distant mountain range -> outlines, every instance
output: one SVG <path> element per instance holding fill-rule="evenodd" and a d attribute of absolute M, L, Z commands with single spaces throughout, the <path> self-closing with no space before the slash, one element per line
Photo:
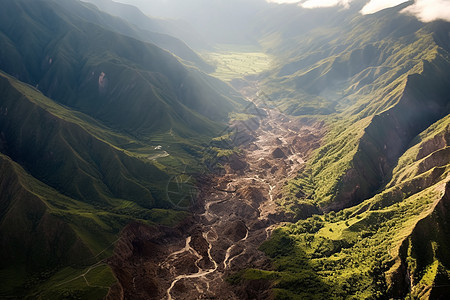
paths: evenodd
<path fill-rule="evenodd" d="M 190 47 L 201 50 L 211 49 L 212 47 L 200 32 L 196 31 L 192 25 L 188 21 L 180 19 L 160 18 L 156 18 L 145 14 L 135 6 L 117 2 L 110 0 L 87 0 L 83 2 L 91 3 L 98 7 L 99 9 L 112 15 L 119 17 L 124 20 L 145 31 L 145 32 L 142 36 L 143 40 L 149 36 L 148 30 L 155 35 L 159 32 L 159 36 L 171 39 L 167 35 L 174 37 L 183 41 Z M 188 61 L 198 60 L 200 59 L 197 54 L 187 53 L 186 49 L 185 52 L 179 51 L 179 54 L 186 53 L 186 57 L 191 57 Z M 171 48 L 167 49 L 182 58 L 185 58 L 183 56 L 178 54 L 176 50 L 183 47 L 175 45 Z M 153 42 L 163 48 L 166 48 L 163 43 L 159 44 L 157 38 Z"/>

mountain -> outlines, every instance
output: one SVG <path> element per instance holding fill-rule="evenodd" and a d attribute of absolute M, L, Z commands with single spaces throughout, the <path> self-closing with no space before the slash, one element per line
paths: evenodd
<path fill-rule="evenodd" d="M 104 259 L 111 255 L 114 243 L 125 225 L 137 221 L 152 226 L 156 224 L 173 225 L 186 218 L 187 212 L 175 208 L 165 189 L 170 177 L 180 172 L 199 170 L 198 163 L 208 142 L 220 132 L 227 122 L 228 115 L 246 103 L 237 93 L 224 83 L 203 73 L 197 68 L 186 65 L 170 53 L 133 35 L 132 31 L 121 35 L 132 27 L 124 21 L 101 12 L 94 7 L 78 1 L 22 0 L 18 1 L 3 1 L 0 19 L 0 96 L 0 237 L 2 261 L 0 267 L 0 297 L 35 298 L 103 298 L 116 280 Z"/>
<path fill-rule="evenodd" d="M 170 52 L 184 60 L 184 62 L 199 68 L 204 71 L 208 72 L 213 71 L 214 67 L 205 62 L 199 55 L 183 42 L 180 38 L 174 37 L 173 33 L 178 36 L 185 36 L 196 35 L 183 25 L 179 25 L 176 21 L 156 20 L 146 16 L 135 7 L 122 4 L 110 1 L 89 1 L 99 8 L 101 12 L 87 4 L 85 0 L 86 4 L 78 3 L 66 4 L 65 6 L 69 14 L 75 14 L 79 17 L 91 23 L 97 24 L 113 31 L 147 42 L 152 43 Z M 169 28 L 175 28 L 170 31 Z M 181 26 L 184 30 L 179 29 Z"/>
<path fill-rule="evenodd" d="M 74 107 L 111 125 L 140 134 L 157 131 L 164 132 L 171 129 L 182 132 L 188 129 L 180 123 L 188 122 L 197 135 L 212 126 L 209 118 L 220 121 L 224 121 L 232 107 L 231 103 L 237 99 L 226 99 L 220 91 L 229 95 L 233 93 L 226 85 L 197 71 L 184 66 L 170 54 L 152 45 L 109 31 L 86 21 L 72 12 L 77 10 L 63 6 L 72 5 L 83 6 L 79 2 L 13 1 L 8 3 L 2 11 L 2 40 L 8 47 L 2 54 L 0 67 L 5 71 L 23 81 L 35 85 L 48 96 L 66 105 Z M 168 104 L 173 115 L 164 115 Z"/>
<path fill-rule="evenodd" d="M 284 187 L 280 203 L 299 216 L 291 223 L 276 230 L 270 240 L 260 247 L 273 261 L 273 268 L 257 277 L 252 269 L 240 274 L 241 280 L 270 280 L 276 299 L 302 299 L 306 297 L 370 298 L 376 299 L 412 297 L 438 299 L 448 292 L 450 266 L 447 260 L 448 244 L 448 214 L 450 157 L 448 149 L 450 102 L 449 94 L 450 78 L 449 41 L 450 23 L 442 21 L 421 24 L 415 17 L 399 13 L 410 2 L 370 15 L 359 15 L 361 4 L 357 2 L 348 9 L 325 8 L 312 11 L 284 6 L 271 13 L 272 21 L 260 25 L 260 42 L 268 52 L 278 57 L 279 64 L 274 70 L 259 76 L 269 103 L 301 119 L 314 119 L 325 122 L 328 132 L 301 172 Z M 301 210 L 304 202 L 316 205 L 323 213 L 303 220 Z"/>
<path fill-rule="evenodd" d="M 55 283 L 71 276 L 76 277 L 82 267 L 106 257 L 108 248 L 124 225 L 137 218 L 147 222 L 158 220 L 158 207 L 171 207 L 160 188 L 169 176 L 150 162 L 131 154 L 110 143 L 128 139 L 117 134 L 111 138 L 105 128 L 87 116 L 65 108 L 44 96 L 37 90 L 2 73 L 0 80 L 2 118 L 0 122 L 1 134 L 1 179 L 2 185 L 0 234 L 1 238 L 3 260 L 1 265 L 2 295 L 37 295 L 43 293 L 49 297 L 48 291 L 42 290 L 44 283 L 49 281 Z M 112 275 L 103 264 L 101 278 L 114 282 Z M 164 214 L 169 222 L 177 213 L 168 211 Z M 82 293 L 97 293 L 81 286 Z M 104 287 L 99 293 L 107 293 Z"/>
<path fill-rule="evenodd" d="M 353 205 L 372 195 L 388 177 L 398 159 L 416 135 L 449 113 L 447 90 L 449 74 L 448 46 L 440 38 L 449 28 L 448 22 L 438 22 L 423 26 L 413 17 L 399 14 L 401 6 L 369 16 L 360 16 L 349 20 L 347 16 L 350 12 L 336 13 L 342 28 L 341 34 L 325 31 L 320 38 L 322 43 L 303 43 L 300 47 L 310 47 L 308 52 L 299 51 L 300 55 L 278 68 L 275 75 L 270 78 L 266 87 L 272 99 L 278 99 L 282 109 L 294 115 L 309 115 L 314 114 L 334 117 L 327 143 L 312 162 L 313 168 L 320 187 L 315 192 L 320 204 L 325 210 L 340 209 Z M 306 34 L 302 32 L 296 39 L 300 39 Z M 308 31 L 311 35 L 318 29 Z M 368 32 L 364 36 L 358 32 Z"/>
<path fill-rule="evenodd" d="M 269 4 L 264 0 L 217 0 L 213 1 L 201 0 L 180 1 L 174 0 L 151 0 L 147 1 L 131 0 L 121 0 L 121 2 L 133 5 L 140 7 L 143 12 L 154 17 L 175 20 L 181 20 L 188 24 L 189 28 L 193 28 L 202 38 L 209 48 L 217 45 L 219 51 L 222 44 L 227 44 L 251 46 L 258 46 L 258 42 L 251 30 L 257 17 L 259 11 L 265 9 Z M 175 34 L 190 45 L 188 41 L 193 39 L 188 35 L 186 40 L 181 35 Z M 200 50 L 204 47 L 200 44 Z"/>
<path fill-rule="evenodd" d="M 135 6 L 110 0 L 87 0 L 86 2 L 94 4 L 101 10 L 111 15 L 116 16 L 140 28 L 151 32 L 160 33 L 175 37 L 187 43 L 189 46 L 199 50 L 207 50 L 212 48 L 202 36 L 187 21 L 179 19 L 157 18 L 145 14 Z M 162 45 L 158 45 L 164 48 Z"/>
<path fill-rule="evenodd" d="M 77 7 L 73 7 L 70 12 L 79 11 L 78 16 L 83 18 L 87 21 L 97 24 L 119 33 L 133 37 L 146 42 L 152 43 L 162 48 L 167 50 L 180 58 L 186 63 L 198 68 L 206 72 L 211 72 L 215 68 L 206 62 L 194 51 L 179 38 L 173 36 L 173 34 L 184 37 L 188 37 L 195 34 L 184 25 L 179 24 L 175 21 L 165 20 L 154 20 L 146 16 L 135 7 L 121 4 L 110 1 L 90 1 L 103 12 L 109 13 L 107 14 L 98 12 L 94 9 L 88 10 L 77 4 Z M 169 28 L 175 28 L 170 31 Z M 183 30 L 179 29 L 181 26 Z"/>

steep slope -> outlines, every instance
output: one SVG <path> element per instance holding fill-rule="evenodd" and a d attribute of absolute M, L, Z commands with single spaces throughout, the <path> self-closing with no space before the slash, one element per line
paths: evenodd
<path fill-rule="evenodd" d="M 450 108 L 447 88 L 450 83 L 449 79 L 450 61 L 439 55 L 430 61 L 424 60 L 419 66 L 417 73 L 409 75 L 404 82 L 404 87 L 399 100 L 388 99 L 397 103 L 378 113 L 371 119 L 370 124 L 366 127 L 357 147 L 357 151 L 352 159 L 351 166 L 340 179 L 334 194 L 334 203 L 328 209 L 341 208 L 356 203 L 368 197 L 388 179 L 397 161 L 413 138 L 418 133 L 434 122 L 450 113 Z"/>
<path fill-rule="evenodd" d="M 0 257 L 0 297 L 59 298 L 102 298 L 110 291 L 109 296 L 142 297 L 181 296 L 189 292 L 189 282 L 198 281 L 195 294 L 233 295 L 212 289 L 207 276 L 218 280 L 225 290 L 233 283 L 240 298 L 308 299 L 336 299 L 438 298 L 447 296 L 450 280 L 448 216 L 450 176 L 450 24 L 446 22 L 422 23 L 398 12 L 412 2 L 368 16 L 358 14 L 364 1 L 356 1 L 347 9 L 326 8 L 313 12 L 287 5 L 264 11 L 231 27 L 219 41 L 262 16 L 265 24 L 254 27 L 256 37 L 269 54 L 278 57 L 278 66 L 270 72 L 250 77 L 248 90 L 262 87 L 254 99 L 264 103 L 256 111 L 259 117 L 267 119 L 276 106 L 292 116 L 276 113 L 278 122 L 266 122 L 266 138 L 258 139 L 256 131 L 264 122 L 249 114 L 235 114 L 236 121 L 242 119 L 243 132 L 227 132 L 204 147 L 222 128 L 231 112 L 244 103 L 228 86 L 182 63 L 169 53 L 147 42 L 143 32 L 88 5 L 72 0 L 5 0 L 0 13 L 0 68 L 11 75 L 0 74 Z M 204 212 L 173 229 L 150 227 L 155 223 L 173 226 L 188 215 L 180 210 L 192 203 L 171 203 L 168 187 L 184 188 L 184 179 L 203 159 L 222 162 L 231 159 L 222 169 L 223 180 L 209 182 Z M 247 151 L 253 155 L 251 169 L 231 140 L 241 139 L 252 142 Z M 122 228 L 130 222 L 117 245 L 114 258 L 107 259 Z M 270 236 L 273 224 L 284 224 L 258 249 L 254 246 Z M 237 172 L 246 186 L 237 186 L 228 172 Z M 261 218 L 260 203 L 268 210 L 267 219 Z M 230 40 L 238 41 L 250 31 L 244 31 Z M 158 286 L 152 277 L 160 276 L 165 284 Z M 233 8 L 234 2 L 221 2 L 221 7 Z M 208 217 L 217 218 L 217 233 Z M 217 270 L 229 276 L 227 284 Z M 254 0 L 252 5 L 259 6 L 264 0 Z M 105 261 L 113 267 L 116 281 Z"/>
<path fill-rule="evenodd" d="M 200 0 L 181 1 L 175 0 L 150 0 L 143 2 L 136 0 L 122 0 L 121 2 L 131 4 L 142 8 L 146 14 L 160 18 L 180 20 L 186 21 L 196 32 L 200 33 L 201 38 L 209 45 L 220 47 L 221 44 L 246 45 L 258 45 L 255 37 L 251 32 L 252 25 L 258 11 L 263 8 L 269 6 L 265 0 L 227 0 L 229 1 L 219 0 L 214 1 Z"/>
<path fill-rule="evenodd" d="M 0 177 L 2 196 L 0 200 L 2 211 L 0 218 L 0 237 L 2 261 L 0 267 L 0 275 L 1 279 L 0 294 L 3 297 L 11 296 L 22 297 L 29 294 L 31 290 L 39 291 L 41 285 L 48 280 L 63 266 L 78 266 L 68 272 L 68 277 L 81 272 L 75 268 L 82 267 L 102 259 L 101 255 L 97 258 L 93 258 L 102 251 L 100 247 L 106 248 L 111 243 L 116 229 L 104 230 L 97 230 L 97 239 L 92 239 L 94 233 L 93 229 L 104 225 L 109 218 L 105 215 L 94 218 L 95 209 L 89 205 L 84 205 L 62 195 L 28 175 L 23 168 L 4 155 L 0 153 Z M 85 295 L 106 294 L 107 289 L 103 288 L 99 291 L 85 290 L 81 284 L 80 289 Z M 113 276 L 109 273 L 103 277 L 105 283 L 114 281 Z M 83 240 L 82 233 L 90 233 L 91 244 L 87 239 Z M 77 222 L 68 223 L 67 219 L 78 219 Z M 126 219 L 122 220 L 116 218 L 119 223 L 126 224 Z"/>
<path fill-rule="evenodd" d="M 164 28 L 168 22 L 158 22 L 146 16 L 135 7 L 109 1 L 84 1 L 90 2 L 106 13 L 101 13 L 96 9 L 89 5 L 83 5 L 82 3 L 72 2 L 69 7 L 66 2 L 65 7 L 70 8 L 70 12 L 87 21 L 128 36 L 147 42 L 152 43 L 160 47 L 169 51 L 183 60 L 187 64 L 193 65 L 206 72 L 213 71 L 214 67 L 207 63 L 194 51 L 181 40 L 169 34 Z"/>
<path fill-rule="evenodd" d="M 131 6 L 123 5 L 111 1 L 94 3 L 93 1 L 64 1 L 62 7 L 66 14 L 80 18 L 90 23 L 96 24 L 113 31 L 147 42 L 152 43 L 174 54 L 185 61 L 185 63 L 192 65 L 206 71 L 212 71 L 213 67 L 208 64 L 195 52 L 190 48 L 180 39 L 170 35 L 163 28 L 164 24 L 158 24 L 158 22 L 151 20 L 140 12 L 137 8 Z M 115 10 L 108 9 L 115 6 L 109 3 L 115 3 L 120 8 L 121 14 L 114 13 Z M 82 2 L 90 2 L 106 13 L 100 12 L 97 8 Z M 149 26 L 138 26 L 138 24 L 146 24 Z"/>
<path fill-rule="evenodd" d="M 450 162 L 448 152 L 448 139 L 450 131 L 450 117 L 448 116 L 431 126 L 415 138 L 413 142 L 401 157 L 397 166 L 394 170 L 392 181 L 381 189 L 375 196 L 347 209 L 316 216 L 286 225 L 274 231 L 270 240 L 264 243 L 261 248 L 273 261 L 272 269 L 264 270 L 246 270 L 232 277 L 235 282 L 258 280 L 272 283 L 272 292 L 275 298 L 300 299 L 307 297 L 322 299 L 326 297 L 349 298 L 403 299 L 410 295 L 414 297 L 438 299 L 447 295 L 449 282 L 448 247 L 448 191 L 450 183 Z"/>
<path fill-rule="evenodd" d="M 88 132 L 85 128 L 95 126 L 73 116 L 72 112 L 60 106 L 54 104 L 39 93 L 14 80 L 3 75 L 0 79 L 0 89 L 2 96 L 1 104 L 3 115 L 0 122 L 2 145 L 2 152 L 21 164 L 35 177 L 42 180 L 68 195 L 91 203 L 106 204 L 114 197 L 136 201 L 145 207 L 151 208 L 157 205 L 155 198 L 152 194 L 153 187 L 158 186 L 160 182 L 164 182 L 167 178 L 163 172 L 150 164 L 128 155 L 119 149 Z"/>
<path fill-rule="evenodd" d="M 238 285 L 256 284 L 270 286 L 274 299 L 335 298 L 378 299 L 414 297 L 437 299 L 448 294 L 448 187 L 450 183 L 450 158 L 448 144 L 450 105 L 449 90 L 450 82 L 449 23 L 441 21 L 425 24 L 410 16 L 399 13 L 408 3 L 367 16 L 359 16 L 360 2 L 346 10 L 339 11 L 334 8 L 320 9 L 309 14 L 300 8 L 281 7 L 262 32 L 260 41 L 271 54 L 278 56 L 279 67 L 258 77 L 268 102 L 301 119 L 325 121 L 328 132 L 302 171 L 283 188 L 278 203 L 292 210 L 306 202 L 316 205 L 323 214 L 281 226 L 261 248 L 272 260 L 272 266 L 263 270 L 247 269 L 233 275 L 230 280 Z"/>
<path fill-rule="evenodd" d="M 172 130 L 184 136 L 213 133 L 218 127 L 213 121 L 224 121 L 238 100 L 226 85 L 197 71 L 184 66 L 168 53 L 152 45 L 106 30 L 72 14 L 65 6 L 76 5 L 77 1 L 6 1 L 2 12 L 1 27 L 4 44 L 11 45 L 2 54 L 0 67 L 5 71 L 28 83 L 35 85 L 48 96 L 62 103 L 76 108 L 110 125 L 139 135 Z M 10 56 L 18 59 L 11 65 L 5 62 L 10 61 Z M 191 124 L 188 128 L 183 124 Z"/>
<path fill-rule="evenodd" d="M 115 281 L 107 266 L 99 263 L 112 252 L 111 246 L 124 226 L 134 219 L 149 224 L 153 222 L 170 224 L 183 218 L 185 213 L 159 209 L 172 207 L 162 190 L 170 176 L 146 157 L 153 152 L 142 152 L 138 155 L 119 147 L 124 143 L 129 143 L 130 137 L 111 132 L 90 117 L 68 109 L 43 96 L 39 91 L 6 75 L 0 74 L 0 108 L 1 196 L 0 231 L 3 259 L 0 266 L 1 281 L 0 296 L 18 296 L 42 294 L 44 298 L 62 297 L 62 292 L 74 293 L 82 297 L 98 297 L 107 293 L 109 286 Z M 88 266 L 95 266 L 95 271 L 89 275 L 96 284 L 86 285 L 80 276 Z"/>
<path fill-rule="evenodd" d="M 0 265 L 0 298 L 6 297 L 56 299 L 71 298 L 103 298 L 116 280 L 110 270 L 103 262 L 112 252 L 114 244 L 124 226 L 133 221 L 149 224 L 174 225 L 186 217 L 186 211 L 175 211 L 165 190 L 171 176 L 177 172 L 199 170 L 194 162 L 202 158 L 204 145 L 223 128 L 229 113 L 245 103 L 229 86 L 193 68 L 184 65 L 170 53 L 153 45 L 128 36 L 130 27 L 124 22 L 77 1 L 29 0 L 11 1 L 3 1 L 0 13 L 0 39 L 2 46 L 0 53 L 0 204 L 0 240 L 2 261 Z M 121 26 L 125 35 L 119 34 Z"/>
<path fill-rule="evenodd" d="M 388 180 L 393 167 L 414 136 L 450 112 L 448 92 L 450 62 L 447 48 L 448 38 L 444 38 L 441 32 L 448 30 L 450 25 L 443 21 L 421 26 L 414 17 L 399 14 L 401 7 L 381 11 L 375 16 L 351 16 L 352 11 L 336 12 L 333 21 L 327 21 L 323 26 L 308 19 L 303 23 L 307 33 L 316 34 L 315 38 L 304 41 L 305 33 L 301 31 L 296 36 L 291 30 L 285 44 L 300 43 L 301 51 L 294 62 L 283 65 L 264 81 L 266 91 L 280 108 L 294 115 L 326 115 L 331 129 L 309 167 L 308 176 L 314 176 L 314 182 L 307 183 L 314 186 L 313 190 L 304 190 L 302 194 L 309 195 L 326 211 L 337 210 L 357 204 L 369 197 Z M 341 33 L 325 30 L 336 20 L 341 20 Z M 279 51 L 279 56 L 294 55 L 287 48 Z M 319 10 L 318 14 L 327 12 Z"/>

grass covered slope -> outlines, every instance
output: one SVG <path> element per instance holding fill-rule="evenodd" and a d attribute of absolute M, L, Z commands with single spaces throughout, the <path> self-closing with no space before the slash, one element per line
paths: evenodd
<path fill-rule="evenodd" d="M 328 131 L 319 148 L 313 153 L 300 174 L 284 186 L 279 203 L 300 216 L 299 207 L 305 202 L 315 204 L 324 214 L 281 226 L 261 248 L 272 260 L 272 267 L 265 270 L 245 270 L 229 278 L 232 283 L 269 281 L 275 299 L 336 298 L 340 299 L 435 298 L 447 295 L 449 282 L 448 245 L 448 197 L 450 182 L 450 153 L 448 149 L 450 102 L 450 60 L 448 31 L 450 23 L 441 21 L 424 24 L 409 16 L 398 13 L 407 4 L 368 16 L 359 16 L 357 6 L 340 12 L 330 8 L 311 13 L 319 15 L 328 13 L 333 16 L 317 22 L 312 18 L 295 19 L 296 11 L 282 13 L 294 18 L 280 33 L 268 32 L 261 40 L 268 51 L 279 58 L 279 67 L 265 78 L 261 75 L 268 100 L 289 114 L 325 121 Z"/>
<path fill-rule="evenodd" d="M 35 1 L 23 0 L 19 1 L 6 1 L 2 10 L 0 26 L 2 42 L 8 46 L 2 53 L 0 69 L 38 88 L 46 95 L 59 102 L 77 109 L 94 117 L 111 127 L 140 136 L 158 132 L 163 133 L 170 130 L 184 137 L 203 135 L 210 136 L 218 132 L 221 122 L 225 121 L 229 114 L 242 100 L 234 95 L 231 89 L 223 83 L 196 70 L 183 65 L 171 54 L 155 46 L 106 29 L 89 21 L 79 15 L 92 13 L 90 6 L 84 6 L 76 0 L 58 1 L 45 0 Z M 16 57 L 12 64 L 6 63 Z M 102 16 L 97 10 L 95 14 Z"/>
<path fill-rule="evenodd" d="M 164 49 L 169 51 L 191 64 L 206 72 L 213 71 L 214 67 L 206 62 L 195 52 L 188 47 L 205 48 L 210 48 L 200 35 L 190 24 L 183 20 L 160 19 L 148 16 L 134 6 L 109 0 L 86 0 L 82 2 L 92 3 L 101 10 L 113 16 L 116 16 L 133 25 L 138 29 L 132 30 L 122 30 L 130 26 L 114 26 L 118 32 L 141 39 L 145 41 L 153 43 Z M 98 17 L 90 19 L 94 23 L 99 21 Z M 186 42 L 190 47 L 183 43 Z M 104 19 L 109 20 L 105 16 Z"/>
<path fill-rule="evenodd" d="M 270 240 L 264 243 L 260 249 L 273 259 L 272 269 L 264 271 L 258 270 L 247 270 L 230 278 L 235 283 L 245 280 L 267 280 L 273 283 L 273 292 L 275 299 L 296 299 L 333 297 L 351 299 L 383 299 L 391 297 L 403 298 L 409 295 L 421 298 L 432 294 L 436 297 L 446 295 L 446 287 L 450 282 L 448 256 L 448 221 L 450 174 L 450 163 L 448 154 L 450 127 L 450 119 L 448 116 L 431 126 L 415 138 L 401 158 L 393 173 L 393 180 L 384 186 L 375 196 L 349 208 L 285 225 L 274 232 Z"/>
<path fill-rule="evenodd" d="M 67 275 L 72 276 L 78 273 L 77 268 L 81 268 L 106 257 L 110 251 L 100 252 L 111 244 L 118 233 L 120 226 L 124 226 L 128 221 L 125 217 L 101 214 L 93 207 L 74 200 L 60 194 L 55 190 L 38 181 L 26 173 L 24 169 L 4 155 L 0 153 L 0 164 L 1 172 L 0 180 L 2 195 L 0 199 L 2 210 L 0 218 L 1 255 L 3 259 L 0 266 L 0 276 L 1 280 L 0 293 L 1 298 L 10 296 L 21 297 L 41 294 L 46 299 L 46 291 L 41 290 L 41 285 L 46 282 L 61 268 L 71 265 L 74 269 Z M 85 285 L 80 285 L 75 289 L 77 294 L 89 297 L 100 294 L 105 295 L 108 289 L 94 290 Z M 105 283 L 115 281 L 110 273 L 103 278 Z M 59 286 L 60 294 L 61 299 L 67 286 Z"/>
<path fill-rule="evenodd" d="M 100 262 L 111 254 L 113 244 L 123 227 L 131 221 L 139 220 L 148 224 L 158 223 L 168 225 L 176 223 L 185 217 L 187 213 L 170 210 L 171 205 L 163 190 L 171 175 L 159 162 L 146 158 L 154 152 L 146 149 L 150 147 L 137 141 L 131 143 L 137 149 L 125 150 L 120 146 L 129 145 L 133 138 L 111 131 L 88 116 L 66 108 L 43 96 L 39 91 L 5 74 L 0 74 L 0 109 L 1 113 L 0 124 L 1 179 L 0 190 L 1 213 L 0 218 L 1 255 L 3 259 L 0 268 L 1 284 L 0 297 L 40 295 L 44 298 L 57 298 L 66 295 L 77 295 L 81 297 L 101 297 L 106 294 L 110 285 L 115 281 L 108 267 Z M 91 266 L 95 271 L 86 272 L 86 276 L 93 276 L 88 285 L 81 275 Z"/>
<path fill-rule="evenodd" d="M 101 139 L 101 136 L 94 136 L 84 129 L 86 127 L 95 128 L 95 126 L 74 116 L 69 110 L 57 105 L 37 91 L 11 78 L 0 76 L 1 103 L 3 114 L 0 124 L 2 131 L 2 152 L 21 164 L 35 177 L 45 182 L 67 195 L 93 204 L 104 205 L 112 204 L 112 199 L 117 198 L 127 199 L 138 203 L 144 207 L 150 208 L 163 205 L 162 195 L 156 195 L 154 190 L 169 178 L 166 174 L 150 163 L 128 155 L 123 151 Z"/>
<path fill-rule="evenodd" d="M 84 13 L 91 14 L 90 8 L 79 9 L 79 1 L 5 1 L 0 12 L 0 41 L 5 46 L 0 53 L 0 69 L 8 74 L 0 72 L 0 216 L 0 298 L 85 299 L 102 299 L 116 280 L 104 262 L 111 254 L 115 243 L 125 225 L 135 221 L 150 225 L 174 225 L 186 217 L 188 212 L 173 209 L 176 203 L 179 209 L 188 208 L 190 199 L 169 199 L 168 189 L 180 187 L 177 180 L 170 181 L 173 175 L 198 169 L 208 141 L 224 128 L 229 114 L 244 102 L 229 86 L 193 68 L 187 67 L 171 54 L 155 46 L 88 22 Z"/>
<path fill-rule="evenodd" d="M 307 170 L 288 187 L 289 193 L 308 195 L 306 200 L 316 203 L 325 211 L 337 210 L 357 204 L 373 195 L 388 179 L 398 159 L 414 136 L 450 112 L 448 91 L 450 63 L 448 48 L 448 38 L 443 38 L 440 32 L 449 28 L 449 24 L 443 21 L 417 27 L 413 17 L 405 16 L 394 16 L 401 23 L 411 23 L 411 27 L 400 31 L 395 27 L 388 28 L 375 22 L 372 16 L 357 16 L 352 21 L 352 31 L 345 30 L 324 46 L 315 45 L 315 39 L 305 41 L 302 47 L 308 45 L 316 51 L 316 61 L 309 65 L 300 66 L 298 70 L 273 81 L 270 76 L 265 87 L 271 92 L 271 99 L 287 112 L 296 115 L 314 115 L 328 124 L 330 129 L 320 148 L 308 163 Z M 389 21 L 396 10 L 378 13 L 378 18 Z M 355 32 L 367 31 L 367 35 L 355 36 Z M 327 57 L 332 50 L 336 52 Z M 332 34 L 327 33 L 330 40 Z"/>
<path fill-rule="evenodd" d="M 448 87 L 450 83 L 450 61 L 443 56 L 438 55 L 429 61 L 425 60 L 418 65 L 414 73 L 408 75 L 403 84 L 403 90 L 398 98 L 388 96 L 380 102 L 373 103 L 369 106 L 382 106 L 373 117 L 369 117 L 371 120 L 357 144 L 356 151 L 350 162 L 348 170 L 341 169 L 342 174 L 338 181 L 333 189 L 333 195 L 326 209 L 339 209 L 359 202 L 371 196 L 389 177 L 400 156 L 406 150 L 408 145 L 417 134 L 436 121 L 447 115 L 450 111 L 448 92 Z M 327 206 L 326 198 L 322 195 L 317 195 L 321 200 L 321 206 Z M 393 102 L 390 106 L 385 101 Z M 330 172 L 323 169 L 321 172 Z"/>
<path fill-rule="evenodd" d="M 110 255 L 115 242 L 124 226 L 135 220 L 148 224 L 173 225 L 185 218 L 187 212 L 172 210 L 174 204 L 166 193 L 172 175 L 199 169 L 204 150 L 211 138 L 222 130 L 229 114 L 244 103 L 228 85 L 180 62 L 176 57 L 152 44 L 139 40 L 134 29 L 121 20 L 101 12 L 92 6 L 73 0 L 56 1 L 50 0 L 3 1 L 0 13 L 0 116 L 1 185 L 0 190 L 0 239 L 2 261 L 0 267 L 0 297 L 61 298 L 103 298 L 115 280 L 109 268 L 101 262 Z M 179 206 L 188 207 L 189 203 L 182 203 L 177 199 Z"/>

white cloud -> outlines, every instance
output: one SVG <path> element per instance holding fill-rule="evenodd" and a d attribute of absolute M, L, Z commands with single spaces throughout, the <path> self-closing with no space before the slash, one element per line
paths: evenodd
<path fill-rule="evenodd" d="M 371 14 L 380 11 L 380 10 L 396 6 L 404 2 L 406 2 L 409 0 L 370 0 L 363 8 L 360 13 L 367 14 Z M 354 0 L 307 0 L 300 4 L 303 8 L 311 8 L 326 7 L 339 6 L 348 7 L 350 2 Z M 283 0 L 275 0 L 278 1 L 285 1 Z M 447 0 L 441 0 L 444 1 L 449 1 Z M 276 1 L 272 0 L 270 1 Z"/>
<path fill-rule="evenodd" d="M 372 0 L 364 6 L 361 11 L 362 14 L 372 14 L 384 9 L 396 6 L 400 4 L 409 1 L 407 0 Z"/>
<path fill-rule="evenodd" d="M 406 13 L 414 15 L 420 20 L 424 22 L 428 22 L 440 19 L 450 21 L 450 0 L 415 0 L 415 2 L 401 11 L 402 13 Z M 347 7 L 353 0 L 265 0 L 269 2 L 280 3 L 297 3 L 304 8 L 314 9 L 314 8 L 340 6 Z M 368 0 L 368 3 L 362 8 L 361 13 L 364 14 L 372 14 L 387 8 L 393 7 L 410 0 Z"/>
<path fill-rule="evenodd" d="M 407 13 L 415 15 L 418 19 L 424 22 L 430 22 L 438 19 L 442 19 L 450 22 L 450 0 L 416 0 L 415 3 L 409 6 L 402 10 L 403 13 Z"/>
<path fill-rule="evenodd" d="M 402 10 L 402 12 L 414 15 L 423 22 L 429 22 L 438 19 L 442 19 L 450 22 L 450 0 L 415 0 L 415 3 Z M 296 3 L 305 8 L 313 8 L 339 6 L 348 7 L 353 0 L 266 0 L 267 2 L 278 3 Z M 365 5 L 361 11 L 362 14 L 371 14 L 387 8 L 394 7 L 409 0 L 367 0 L 368 3 Z M 115 0 L 113 1 L 133 4 L 147 11 L 151 11 L 150 1 L 146 0 Z M 164 3 L 168 0 L 160 0 L 156 3 Z M 180 1 L 190 1 L 188 0 L 177 0 Z M 169 2 L 177 2 L 173 0 Z"/>

